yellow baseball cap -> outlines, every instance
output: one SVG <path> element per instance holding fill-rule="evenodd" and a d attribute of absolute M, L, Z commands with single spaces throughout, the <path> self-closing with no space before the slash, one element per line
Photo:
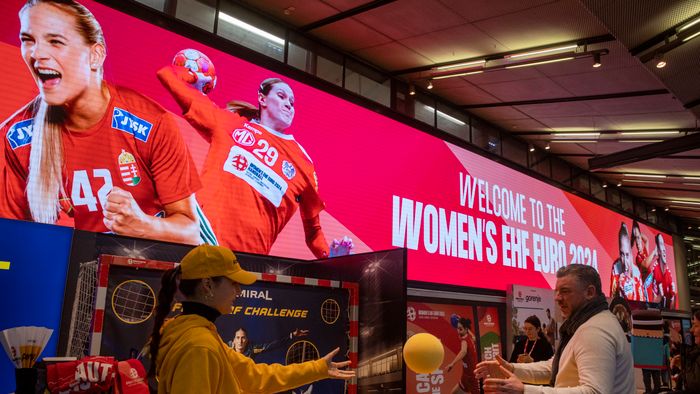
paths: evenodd
<path fill-rule="evenodd" d="M 180 263 L 181 273 L 181 279 L 198 279 L 224 276 L 239 284 L 249 285 L 255 282 L 257 278 L 253 273 L 243 270 L 238 262 L 236 257 L 232 251 L 225 247 L 203 244 L 196 247 L 184 256 Z"/>

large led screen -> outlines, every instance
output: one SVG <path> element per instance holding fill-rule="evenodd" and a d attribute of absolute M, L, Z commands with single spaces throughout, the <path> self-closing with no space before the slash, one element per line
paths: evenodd
<path fill-rule="evenodd" d="M 102 27 L 106 44 L 88 44 L 75 28 L 76 18 L 68 11 L 43 4 L 18 14 L 24 1 L 14 0 L 1 2 L 0 53 L 4 61 L 4 74 L 0 81 L 0 118 L 4 119 L 4 198 L 2 216 L 71 225 L 79 229 L 191 243 L 204 239 L 244 251 L 300 258 L 325 257 L 332 239 L 352 238 L 355 253 L 399 247 L 408 249 L 408 280 L 412 280 L 505 290 L 512 282 L 535 287 L 553 287 L 557 267 L 573 263 L 591 264 L 600 270 L 605 291 L 621 291 L 633 299 L 662 301 L 674 305 L 675 273 L 671 236 L 643 225 L 633 230 L 633 220 L 454 145 L 312 87 L 91 1 L 83 2 Z M 164 69 L 180 51 L 179 63 L 199 66 L 198 86 L 210 94 L 203 95 L 182 80 L 194 80 L 193 75 Z M 204 59 L 183 50 L 190 48 L 203 52 L 215 67 L 215 73 Z M 267 78 L 280 77 L 286 84 Z"/>

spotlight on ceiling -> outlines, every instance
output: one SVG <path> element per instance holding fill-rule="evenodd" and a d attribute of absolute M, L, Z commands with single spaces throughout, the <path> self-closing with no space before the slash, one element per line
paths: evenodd
<path fill-rule="evenodd" d="M 550 150 L 551 148 L 550 143 L 547 143 L 545 147 L 545 150 Z"/>
<path fill-rule="evenodd" d="M 602 66 L 600 53 L 594 53 L 593 56 L 594 61 L 593 62 L 593 66 L 594 68 L 598 68 Z"/>
<path fill-rule="evenodd" d="M 663 55 L 658 55 L 660 56 L 655 57 L 655 67 L 660 69 L 665 67 L 667 64 L 667 63 L 664 58 Z"/>
<path fill-rule="evenodd" d="M 432 81 L 428 81 L 427 88 L 427 89 L 431 90 L 429 89 L 433 89 L 433 86 Z"/>
<path fill-rule="evenodd" d="M 535 149 L 534 145 L 530 144 L 529 145 L 529 152 L 534 152 L 535 150 Z"/>
<path fill-rule="evenodd" d="M 416 94 L 415 87 L 412 83 L 410 86 L 409 84 L 409 95 L 414 96 Z"/>
<path fill-rule="evenodd" d="M 622 186 L 622 182 L 618 182 L 616 185 L 617 187 L 621 187 Z"/>

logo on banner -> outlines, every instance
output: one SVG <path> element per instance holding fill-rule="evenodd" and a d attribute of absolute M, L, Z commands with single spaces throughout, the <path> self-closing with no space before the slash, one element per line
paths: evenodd
<path fill-rule="evenodd" d="M 412 322 L 413 321 L 415 321 L 416 317 L 416 311 L 414 307 L 410 306 L 407 309 L 407 319 Z"/>
<path fill-rule="evenodd" d="M 485 317 L 485 319 L 484 326 L 488 327 L 492 327 L 496 324 L 493 321 L 491 314 L 487 313 Z"/>
<path fill-rule="evenodd" d="M 240 155 L 236 155 L 232 157 L 232 159 L 231 163 L 233 167 L 234 168 L 239 171 L 245 171 L 248 167 L 248 161 L 244 156 Z"/>
<path fill-rule="evenodd" d="M 288 188 L 288 185 L 285 179 L 250 152 L 235 144 L 231 149 L 227 159 L 224 163 L 223 170 L 234 175 L 245 182 L 264 197 L 276 207 L 280 206 L 282 199 Z"/>
<path fill-rule="evenodd" d="M 147 142 L 153 125 L 149 122 L 136 116 L 125 110 L 115 107 L 114 106 L 111 127 L 120 130 L 132 135 L 137 139 L 143 142 Z"/>
<path fill-rule="evenodd" d="M 248 130 L 243 128 L 238 128 L 233 131 L 232 137 L 237 144 L 244 146 L 253 146 L 256 140 L 254 135 Z"/>
<path fill-rule="evenodd" d="M 294 166 L 289 162 L 285 160 L 283 160 L 282 167 L 283 174 L 290 180 L 296 175 L 296 170 Z"/>
<path fill-rule="evenodd" d="M 134 156 L 130 153 L 122 149 L 121 153 L 118 157 L 119 168 L 122 179 L 127 186 L 135 186 L 139 184 L 141 180 L 138 167 Z"/>
<path fill-rule="evenodd" d="M 19 147 L 27 145 L 31 143 L 33 132 L 33 124 L 34 118 L 21 121 L 14 124 L 10 127 L 6 135 L 7 140 L 9 141 L 10 145 L 13 150 L 17 149 Z"/>

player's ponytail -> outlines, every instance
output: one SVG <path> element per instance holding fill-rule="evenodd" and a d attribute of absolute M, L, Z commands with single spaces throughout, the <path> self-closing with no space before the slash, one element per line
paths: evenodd
<path fill-rule="evenodd" d="M 249 119 L 258 119 L 260 115 L 259 108 L 245 101 L 237 100 L 232 100 L 227 103 L 226 109 L 231 112 L 235 113 L 242 117 Z"/>
<path fill-rule="evenodd" d="M 32 105 L 34 114 L 34 119 L 32 129 L 32 143 L 29 161 L 29 171 L 26 192 L 31 216 L 35 222 L 54 224 L 58 217 L 58 198 L 65 196 L 62 174 L 63 164 L 63 149 L 61 137 L 61 123 L 63 119 L 62 108 L 50 106 L 39 96 Z"/>
<path fill-rule="evenodd" d="M 158 293 L 158 297 L 154 321 L 154 325 L 150 340 L 150 367 L 148 372 L 148 376 L 155 377 L 156 373 L 156 366 L 161 337 L 161 330 L 166 318 L 170 312 L 172 304 L 178 285 L 178 281 L 181 271 L 179 266 L 169 270 L 164 273 L 161 279 L 161 287 Z"/>

